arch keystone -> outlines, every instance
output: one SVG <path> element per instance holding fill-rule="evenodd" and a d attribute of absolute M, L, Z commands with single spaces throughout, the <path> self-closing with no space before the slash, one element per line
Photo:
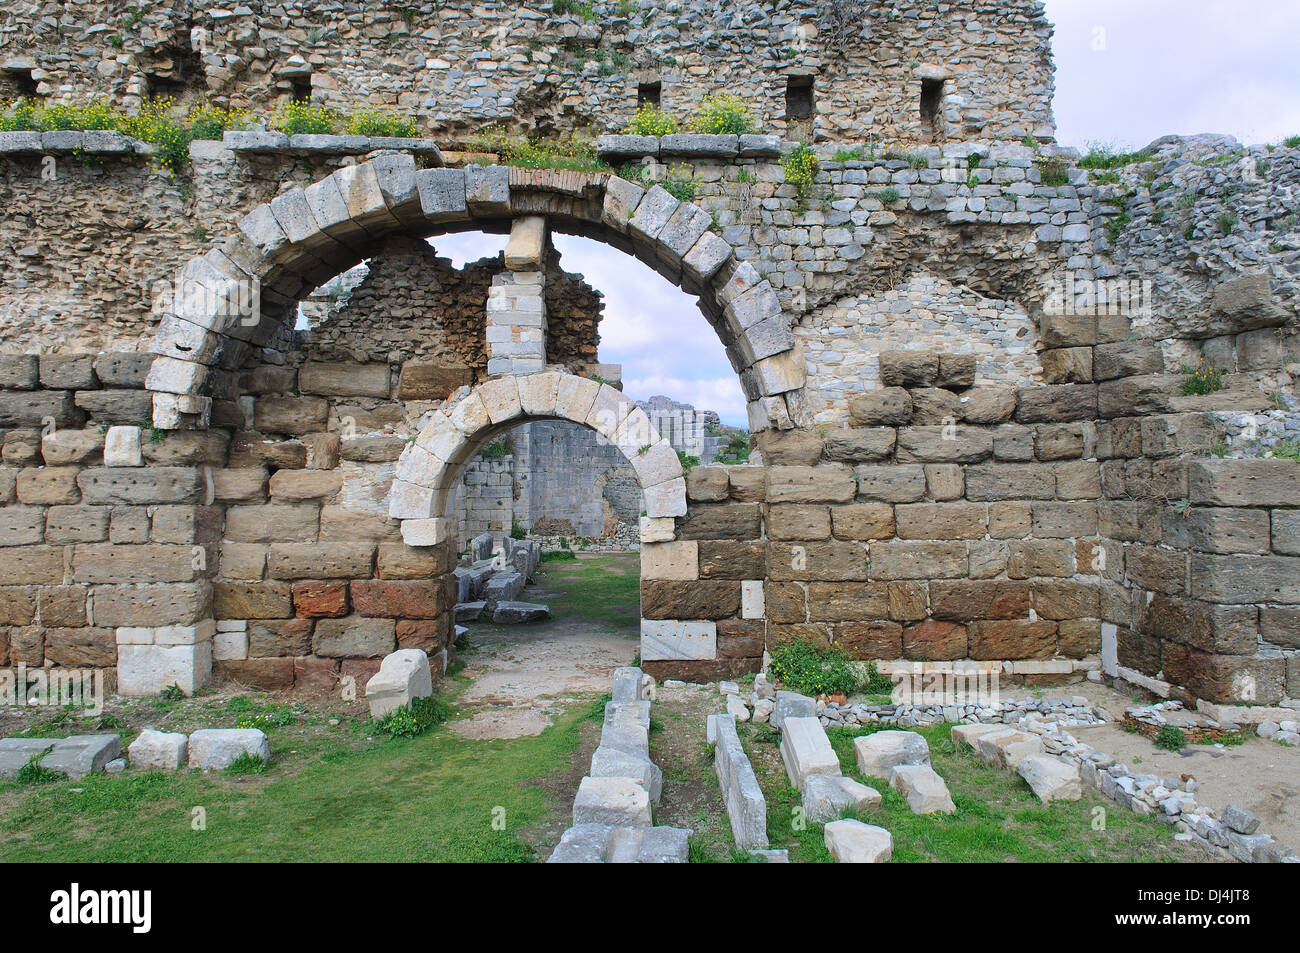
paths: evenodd
<path fill-rule="evenodd" d="M 511 376 L 503 376 L 488 379 L 478 388 L 478 392 L 491 423 L 495 425 L 505 423 L 522 415 L 518 383 L 518 378 Z"/>
<path fill-rule="evenodd" d="M 543 372 L 517 378 L 522 411 L 525 415 L 538 416 L 550 416 L 556 413 L 558 389 L 562 375 L 556 372 Z"/>

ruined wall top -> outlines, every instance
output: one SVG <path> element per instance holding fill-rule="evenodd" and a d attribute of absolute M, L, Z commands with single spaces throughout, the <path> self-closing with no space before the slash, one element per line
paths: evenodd
<path fill-rule="evenodd" d="M 155 95 L 248 108 L 263 119 L 294 97 L 345 107 L 382 106 L 413 115 L 430 135 L 451 136 L 494 124 L 512 133 L 590 135 L 622 129 L 643 99 L 655 100 L 682 118 L 704 97 L 720 93 L 743 96 L 765 129 L 805 140 L 906 142 L 953 139 L 1053 138 L 1051 29 L 1039 0 L 977 0 L 963 4 L 834 0 L 816 3 L 701 0 L 595 2 L 451 2 L 380 5 L 308 2 L 216 4 L 180 1 L 128 9 L 117 3 L 42 0 L 8 12 L 0 28 L 0 99 L 26 96 L 73 104 L 101 98 L 129 110 Z"/>

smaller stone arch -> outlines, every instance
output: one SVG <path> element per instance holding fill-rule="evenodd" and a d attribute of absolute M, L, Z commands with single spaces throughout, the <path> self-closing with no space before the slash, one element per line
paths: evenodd
<path fill-rule="evenodd" d="M 685 480 L 680 460 L 669 442 L 659 435 L 642 409 L 615 387 L 555 369 L 528 375 L 494 377 L 472 388 L 461 388 L 433 413 L 398 460 L 389 502 L 389 517 L 400 520 L 403 539 L 409 546 L 431 546 L 459 536 L 453 496 L 464 468 L 481 447 L 505 431 L 535 420 L 559 418 L 592 428 L 618 447 L 634 468 L 644 494 L 647 519 L 685 517 L 687 508 Z"/>

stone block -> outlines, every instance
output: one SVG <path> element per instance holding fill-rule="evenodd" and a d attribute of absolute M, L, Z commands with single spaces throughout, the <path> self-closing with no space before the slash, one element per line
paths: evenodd
<path fill-rule="evenodd" d="M 928 765 L 900 765 L 891 769 L 889 776 L 890 786 L 902 794 L 914 814 L 921 815 L 936 813 L 955 813 L 956 809 L 944 780 Z"/>
<path fill-rule="evenodd" d="M 641 623 L 641 656 L 643 660 L 696 660 L 713 659 L 717 657 L 717 628 L 713 621 L 692 621 L 643 619 Z"/>
<path fill-rule="evenodd" d="M 791 784 L 801 790 L 807 778 L 815 774 L 841 775 L 839 761 L 818 719 L 814 717 L 785 717 L 781 726 L 781 753 Z"/>
<path fill-rule="evenodd" d="M 880 378 L 886 387 L 932 387 L 937 382 L 939 374 L 939 356 L 936 352 L 918 351 L 885 350 L 879 353 Z"/>
<path fill-rule="evenodd" d="M 366 683 L 366 697 L 372 719 L 379 720 L 398 708 L 409 707 L 414 699 L 432 696 L 432 680 L 428 656 L 425 652 L 417 649 L 401 649 L 386 656 L 381 663 L 379 671 Z"/>
<path fill-rule="evenodd" d="M 764 849 L 768 846 L 766 801 L 736 732 L 734 716 L 729 715 L 716 715 L 713 720 L 715 731 L 714 765 L 722 792 L 736 846 L 741 849 Z"/>
<path fill-rule="evenodd" d="M 76 735 L 54 741 L 52 749 L 39 761 L 40 767 L 65 776 L 72 780 L 80 780 L 94 773 L 102 772 L 107 764 L 120 756 L 120 737 L 115 734 L 94 734 L 90 735 Z"/>
<path fill-rule="evenodd" d="M 1017 773 L 1025 780 L 1042 803 L 1056 800 L 1073 801 L 1082 798 L 1082 787 L 1078 763 L 1059 758 L 1043 755 L 1032 755 L 1022 759 L 1016 768 Z"/>
<path fill-rule="evenodd" d="M 1005 728 L 999 731 L 985 733 L 975 738 L 975 747 L 985 764 L 1005 770 L 1016 770 L 1022 760 L 1028 757 L 1043 754 L 1042 740 L 1036 735 L 1019 731 L 1013 728 Z"/>
<path fill-rule="evenodd" d="M 849 778 L 826 775 L 813 775 L 806 779 L 802 793 L 802 804 L 806 818 L 815 823 L 826 823 L 840 819 L 845 811 L 852 808 L 860 811 L 878 808 L 882 799 L 880 793 L 873 788 L 859 783 Z"/>
<path fill-rule="evenodd" d="M 201 729 L 190 734 L 188 746 L 188 762 L 190 767 L 205 771 L 226 769 L 242 756 L 247 755 L 269 763 L 271 756 L 269 744 L 265 734 L 257 729 Z"/>
<path fill-rule="evenodd" d="M 662 789 L 662 772 L 648 757 L 611 747 L 598 746 L 592 756 L 590 776 L 597 778 L 617 778 L 632 779 L 648 792 L 651 804 L 658 803 Z"/>
<path fill-rule="evenodd" d="M 886 829 L 850 819 L 832 821 L 824 827 L 824 841 L 827 849 L 837 863 L 884 863 L 892 857 L 893 837 Z"/>
<path fill-rule="evenodd" d="M 396 646 L 395 624 L 392 619 L 367 618 L 354 615 L 336 619 L 322 619 L 317 621 L 313 639 L 313 654 L 320 657 L 337 658 L 380 658 L 393 652 Z"/>
<path fill-rule="evenodd" d="M 924 737 L 915 732 L 894 730 L 884 730 L 854 739 L 854 753 L 859 772 L 866 776 L 888 779 L 893 768 L 902 765 L 930 765 L 930 753 L 928 745 Z"/>
<path fill-rule="evenodd" d="M 143 770 L 175 771 L 188 764 L 188 737 L 183 733 L 169 733 L 146 728 L 128 748 L 129 759 L 132 767 Z"/>
<path fill-rule="evenodd" d="M 212 646 L 209 640 L 190 645 L 147 645 L 119 644 L 117 671 L 119 694 L 131 696 L 155 695 L 170 686 L 176 685 L 187 695 L 192 695 L 195 690 L 208 682 L 211 676 L 212 660 Z M 97 620 L 103 622 L 103 612 L 97 612 Z"/>
<path fill-rule="evenodd" d="M 607 824 L 612 826 L 647 827 L 653 825 L 649 794 L 639 783 L 627 778 L 586 777 L 581 780 L 574 802 L 573 811 L 573 824 Z"/>

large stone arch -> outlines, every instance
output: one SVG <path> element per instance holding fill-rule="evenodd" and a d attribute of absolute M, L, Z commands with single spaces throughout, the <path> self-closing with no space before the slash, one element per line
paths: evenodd
<path fill-rule="evenodd" d="M 281 339 L 291 329 L 296 302 L 307 291 L 367 258 L 384 238 L 398 233 L 420 237 L 465 230 L 506 231 L 515 218 L 542 215 L 555 229 L 602 240 L 637 257 L 698 298 L 701 309 L 722 342 L 747 397 L 751 430 L 786 429 L 806 423 L 801 394 L 806 372 L 786 314 L 774 289 L 749 263 L 734 259 L 731 246 L 711 229 L 710 214 L 692 203 L 679 201 L 658 185 L 648 189 L 611 175 L 497 166 L 418 169 L 413 155 L 393 152 L 342 168 L 306 188 L 292 188 L 250 212 L 220 245 L 184 266 L 150 348 L 156 356 L 146 384 L 153 397 L 153 424 L 162 429 L 203 428 L 213 399 L 253 350 Z"/>
<path fill-rule="evenodd" d="M 594 429 L 620 449 L 634 468 L 643 491 L 647 520 L 669 520 L 687 515 L 685 479 L 678 456 L 669 442 L 657 433 L 646 414 L 631 400 L 610 385 L 557 370 L 528 375 L 493 377 L 473 388 L 463 388 L 432 414 L 399 459 L 389 501 L 389 516 L 401 521 L 402 537 L 408 546 L 433 546 L 455 538 L 458 532 L 453 509 L 454 493 L 466 464 L 484 446 L 500 434 L 522 424 L 541 419 L 567 420 Z"/>

